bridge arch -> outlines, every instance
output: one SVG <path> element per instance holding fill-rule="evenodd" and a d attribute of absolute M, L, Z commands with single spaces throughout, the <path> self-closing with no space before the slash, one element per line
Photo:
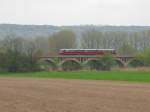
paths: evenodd
<path fill-rule="evenodd" d="M 59 67 L 60 66 L 64 63 L 68 61 L 73 61 L 79 64 L 81 64 L 80 61 L 79 61 L 75 58 L 68 58 L 63 60 L 59 63 Z"/>
<path fill-rule="evenodd" d="M 87 59 L 84 63 L 83 61 L 83 65 L 86 65 L 88 62 L 93 61 L 98 61 L 100 59 L 94 58 L 91 58 Z"/>
<path fill-rule="evenodd" d="M 56 70 L 57 69 L 57 65 L 55 61 L 52 59 L 44 59 L 40 60 L 42 64 L 42 68 L 48 70 Z"/>
<path fill-rule="evenodd" d="M 72 71 L 73 70 L 77 70 L 81 69 L 82 66 L 81 65 L 80 61 L 78 61 L 78 60 L 74 58 L 69 58 L 71 59 L 66 59 L 62 61 L 59 63 L 59 68 L 60 66 L 63 70 L 68 71 L 66 70 Z"/>
<path fill-rule="evenodd" d="M 94 70 L 101 70 L 102 68 L 102 64 L 99 59 L 95 58 L 91 58 L 87 60 L 86 60 L 83 65 L 89 69 Z"/>
<path fill-rule="evenodd" d="M 136 67 L 140 66 L 144 66 L 144 62 L 140 61 L 142 60 L 135 59 L 131 59 L 133 60 L 129 60 L 127 63 L 128 66 Z"/>
<path fill-rule="evenodd" d="M 120 59 L 115 58 L 114 61 L 115 59 L 116 65 L 118 65 L 120 67 L 125 67 L 125 62 L 124 62 Z"/>

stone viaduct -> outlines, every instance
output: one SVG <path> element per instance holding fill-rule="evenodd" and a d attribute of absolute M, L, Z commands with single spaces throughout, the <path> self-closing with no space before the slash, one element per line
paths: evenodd
<path fill-rule="evenodd" d="M 43 61 L 53 64 L 57 64 L 57 66 L 60 66 L 64 63 L 68 61 L 73 61 L 80 64 L 84 66 L 84 64 L 85 64 L 90 61 L 94 61 L 93 60 L 95 61 L 99 59 L 101 57 L 99 56 L 85 56 L 75 55 L 77 56 L 73 55 L 74 56 L 68 55 L 68 56 L 66 55 L 64 56 L 54 56 L 44 57 L 40 57 L 40 60 Z M 130 62 L 134 60 L 134 57 L 128 56 L 115 56 L 113 57 L 114 59 L 120 67 L 126 67 L 128 66 Z"/>

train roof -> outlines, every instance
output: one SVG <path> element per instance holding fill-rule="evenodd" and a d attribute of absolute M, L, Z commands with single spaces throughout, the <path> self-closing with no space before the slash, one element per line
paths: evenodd
<path fill-rule="evenodd" d="M 60 50 L 65 50 L 69 51 L 74 50 L 72 51 L 79 50 L 86 50 L 90 51 L 91 50 L 96 50 L 109 51 L 114 51 L 116 49 L 62 49 Z"/>

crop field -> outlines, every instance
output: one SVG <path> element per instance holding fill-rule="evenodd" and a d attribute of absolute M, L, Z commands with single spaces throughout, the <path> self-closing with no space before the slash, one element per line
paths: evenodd
<path fill-rule="evenodd" d="M 79 80 L 65 79 L 43 78 L 37 78 L 38 73 L 34 73 L 34 77 L 36 76 L 36 78 L 31 77 L 12 77 L 0 77 L 0 111 L 3 112 L 150 112 L 150 84 L 146 83 L 132 83 L 116 81 L 111 81 L 89 80 Z M 74 77 L 69 77 L 72 78 L 79 78 L 79 74 L 73 74 Z M 43 74 L 46 77 L 50 76 L 47 73 Z M 59 75 L 59 73 L 53 73 L 53 77 L 55 75 Z M 89 76 L 87 79 L 91 79 Z M 76 77 L 74 75 L 78 75 Z M 110 74 L 105 74 L 108 75 Z"/>
<path fill-rule="evenodd" d="M 150 72 L 139 72 L 115 71 L 107 72 L 85 71 L 75 71 L 73 72 L 45 72 L 23 73 L 0 73 L 0 111 L 5 112 L 144 112 L 150 112 Z M 130 83 L 127 81 L 132 81 L 135 83 Z"/>
<path fill-rule="evenodd" d="M 134 71 L 109 71 L 111 72 L 107 71 L 106 72 L 102 71 L 101 72 L 95 71 L 74 71 L 72 72 L 41 72 L 25 73 L 0 73 L 0 77 L 28 77 L 51 78 L 57 78 L 70 79 L 74 79 L 91 80 L 104 80 L 121 81 L 125 81 L 142 82 L 150 82 L 150 72 Z"/>

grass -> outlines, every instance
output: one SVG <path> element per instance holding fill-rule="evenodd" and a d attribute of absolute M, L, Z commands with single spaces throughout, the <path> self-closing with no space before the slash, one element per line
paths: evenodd
<path fill-rule="evenodd" d="M 75 71 L 73 72 L 41 72 L 25 73 L 0 73 L 0 77 L 31 77 L 48 78 L 57 78 L 72 79 L 76 79 L 93 80 L 105 80 L 122 81 L 128 81 L 145 82 L 150 82 L 150 72 L 134 71 L 112 71 L 108 72 L 100 71 L 102 72 L 94 71 Z"/>

